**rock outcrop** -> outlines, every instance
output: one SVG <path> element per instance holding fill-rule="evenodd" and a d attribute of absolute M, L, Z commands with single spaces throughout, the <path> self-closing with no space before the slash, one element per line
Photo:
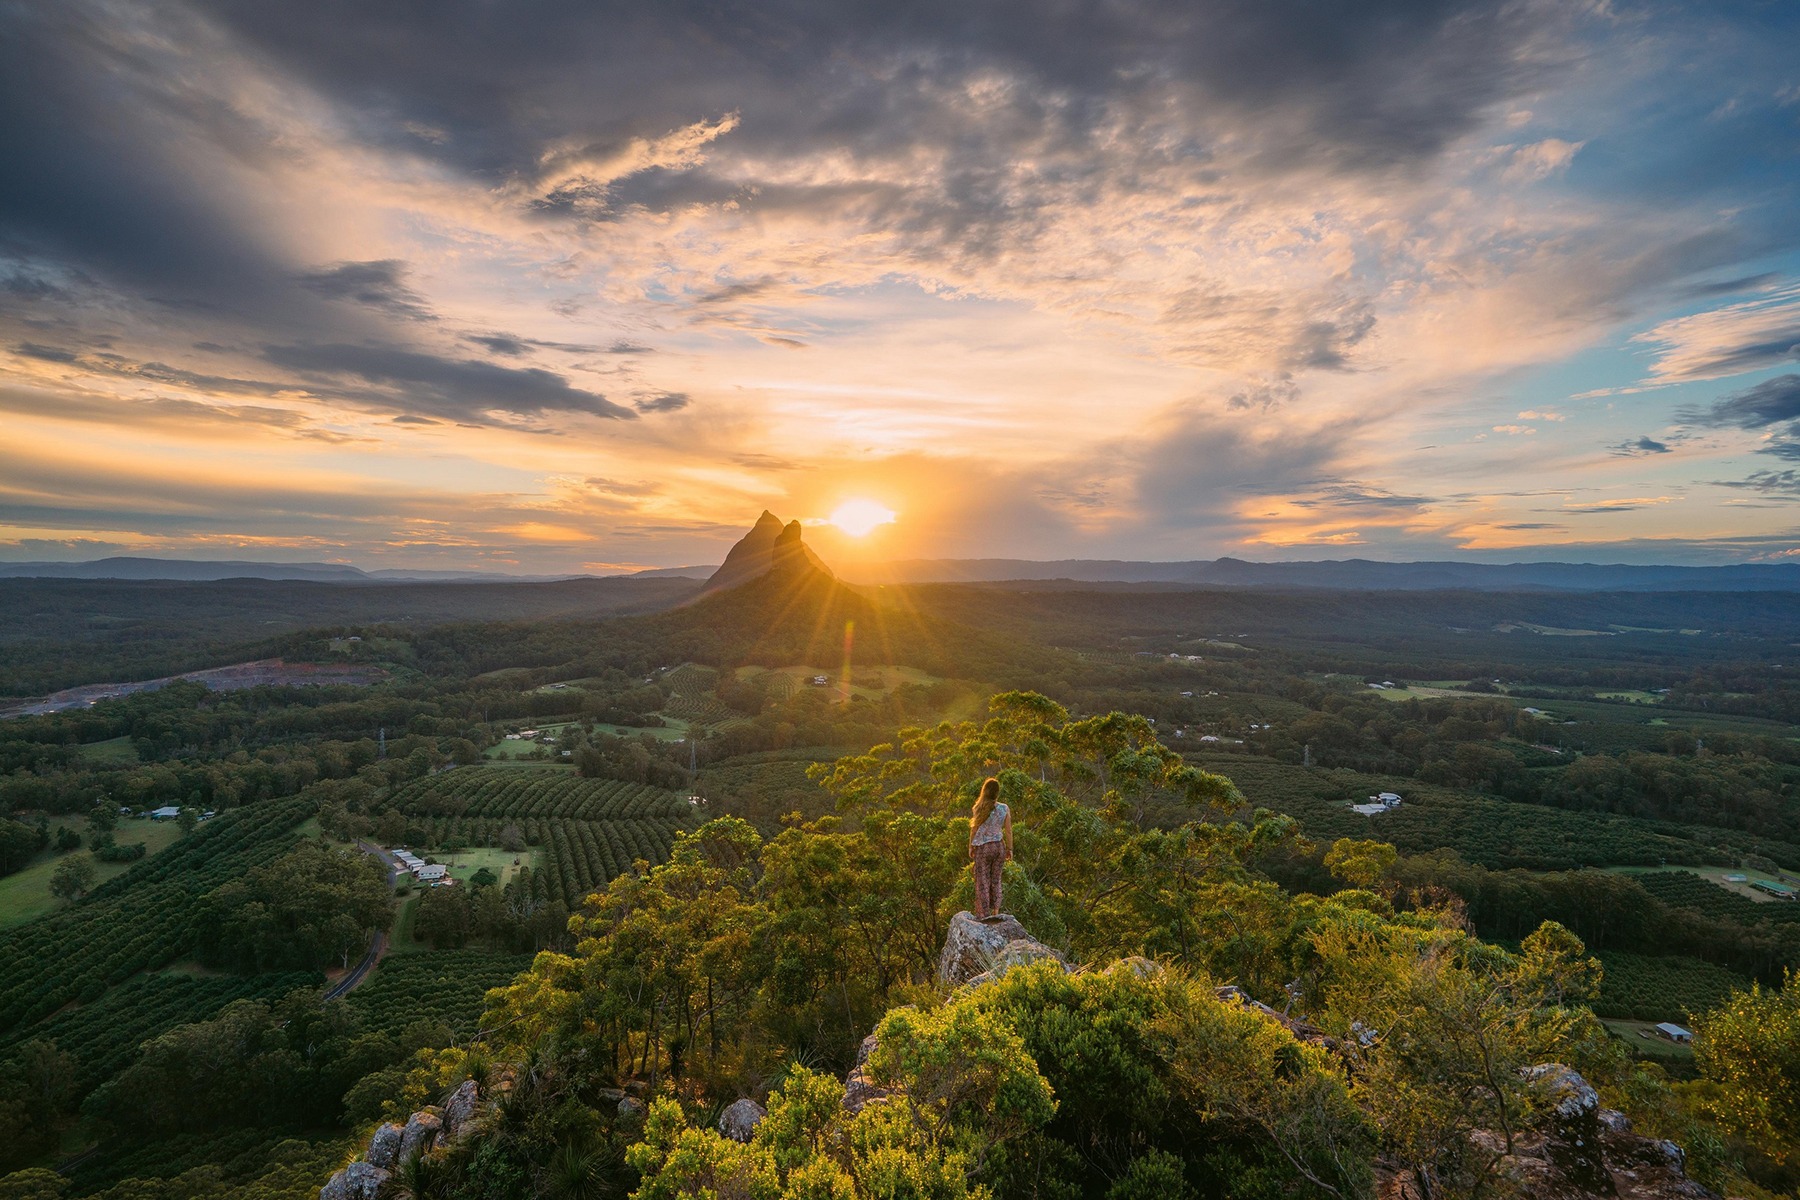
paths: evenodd
<path fill-rule="evenodd" d="M 1002 914 L 996 922 L 982 922 L 965 910 L 952 917 L 938 965 L 938 980 L 946 986 L 978 985 L 999 977 L 1014 966 L 1047 959 L 1055 961 L 1066 969 L 1068 965 L 1062 954 L 1038 941 L 1012 916 Z"/>
<path fill-rule="evenodd" d="M 445 1126 L 444 1118 L 428 1110 L 413 1113 L 405 1127 L 399 1149 L 399 1162 L 404 1163 L 412 1158 L 433 1148 L 439 1144 L 439 1137 Z"/>
<path fill-rule="evenodd" d="M 447 1098 L 442 1111 L 442 1131 L 439 1138 L 440 1144 L 458 1136 L 474 1117 L 478 1109 L 480 1098 L 480 1089 L 474 1080 L 466 1080 Z"/>
<path fill-rule="evenodd" d="M 372 1136 L 364 1160 L 371 1165 L 384 1170 L 392 1171 L 400 1160 L 400 1150 L 405 1127 L 396 1123 L 387 1123 L 379 1127 Z"/>
<path fill-rule="evenodd" d="M 320 1200 L 376 1200 L 392 1174 L 416 1155 L 426 1155 L 468 1133 L 480 1110 L 482 1095 L 474 1080 L 462 1083 L 448 1098 L 443 1108 L 429 1107 L 413 1113 L 405 1123 L 386 1123 L 374 1130 L 363 1159 L 352 1162 L 336 1173 L 320 1190 Z"/>
<path fill-rule="evenodd" d="M 871 1033 L 861 1043 L 855 1064 L 846 1077 L 843 1107 L 853 1114 L 860 1112 L 868 1104 L 885 1099 L 891 1095 L 891 1090 L 875 1084 L 867 1072 L 867 1061 L 878 1043 L 877 1034 Z"/>
<path fill-rule="evenodd" d="M 827 579 L 835 578 L 830 570 L 804 542 L 802 528 L 798 520 L 784 524 L 770 512 L 764 511 L 750 531 L 733 547 L 722 564 L 707 581 L 704 591 L 709 592 L 734 587 L 769 574 L 815 573 Z"/>
<path fill-rule="evenodd" d="M 723 1136 L 739 1142 L 747 1142 L 751 1140 L 756 1127 L 767 1114 L 763 1106 L 747 1098 L 741 1098 L 730 1105 L 722 1112 L 718 1123 L 719 1131 Z"/>
<path fill-rule="evenodd" d="M 337 1172 L 320 1191 L 320 1200 L 376 1200 L 390 1177 L 390 1172 L 363 1161 L 358 1161 Z"/>
<path fill-rule="evenodd" d="M 1515 1135 L 1510 1153 L 1505 1153 L 1505 1139 L 1494 1131 L 1478 1130 L 1471 1139 L 1491 1153 L 1500 1154 L 1499 1172 L 1509 1190 L 1533 1200 L 1589 1200 L 1615 1197 L 1619 1200 L 1720 1200 L 1715 1193 L 1685 1176 L 1685 1155 L 1673 1142 L 1637 1136 L 1624 1114 L 1600 1107 L 1597 1092 L 1581 1075 L 1562 1063 L 1547 1063 L 1528 1069 L 1526 1078 L 1543 1086 L 1549 1112 L 1540 1126 Z M 1378 1170 L 1378 1200 L 1420 1200 L 1421 1191 L 1409 1171 Z"/>

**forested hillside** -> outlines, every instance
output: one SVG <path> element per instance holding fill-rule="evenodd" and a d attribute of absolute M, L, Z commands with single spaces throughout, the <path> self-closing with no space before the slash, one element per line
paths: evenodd
<path fill-rule="evenodd" d="M 1451 1196 L 1489 1193 L 1508 1168 L 1469 1132 L 1531 1124 L 1547 1100 L 1517 1069 L 1557 1060 L 1578 1070 L 1643 1132 L 1683 1144 L 1692 1177 L 1741 1197 L 1777 1196 L 1795 1185 L 1793 1115 L 1779 1103 L 1800 953 L 1800 904 L 1775 898 L 1800 870 L 1800 764 L 1789 666 L 1800 618 L 1758 595 L 1584 597 L 847 588 L 829 580 L 766 577 L 660 613 L 467 623 L 360 621 L 219 646 L 229 661 L 266 648 L 296 663 L 361 663 L 377 682 L 216 690 L 187 683 L 0 725 L 0 1099 L 9 1125 L 0 1186 L 25 1196 L 313 1196 L 383 1120 L 403 1119 L 473 1078 L 497 1105 L 400 1183 L 417 1196 L 688 1194 L 704 1168 L 757 1194 L 800 1194 L 815 1177 L 849 1195 L 880 1194 L 890 1166 L 933 1195 L 1363 1195 L 1401 1170 Z M 1017 827 L 1006 909 L 1080 973 L 1025 967 L 971 993 L 940 984 L 936 965 L 953 914 L 970 904 L 965 816 L 974 785 L 997 773 Z M 770 1112 L 746 1144 L 709 1132 L 739 1098 Z M 382 852 L 400 846 L 443 867 L 453 885 L 422 886 Z M 836 1108 L 851 1069 L 904 1104 Z M 1317 1032 L 1314 1037 L 1217 999 L 1226 985 Z M 1643 1036 L 1659 1020 L 1694 1029 L 1692 1049 Z M 1352 809 L 1382 791 L 1404 799 L 1374 814 Z"/>

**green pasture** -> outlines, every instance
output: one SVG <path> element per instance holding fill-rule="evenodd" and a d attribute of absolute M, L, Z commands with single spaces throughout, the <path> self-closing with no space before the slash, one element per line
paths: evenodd
<path fill-rule="evenodd" d="M 442 850 L 433 853 L 432 857 L 449 867 L 451 876 L 463 883 L 468 883 L 478 871 L 485 867 L 492 871 L 502 886 L 511 881 L 521 866 L 536 866 L 534 859 L 536 851 L 528 850 L 515 852 L 496 847 L 472 847 L 453 852 Z"/>
<path fill-rule="evenodd" d="M 1693 1046 L 1674 1043 L 1657 1034 L 1654 1022 L 1622 1019 L 1607 1019 L 1602 1022 L 1609 1031 L 1626 1043 L 1633 1053 L 1645 1057 L 1670 1061 L 1691 1061 L 1693 1057 Z"/>
<path fill-rule="evenodd" d="M 23 924 L 50 913 L 64 904 L 49 893 L 49 882 L 62 855 L 47 851 L 23 869 L 0 879 L 0 928 Z M 120 821 L 115 832 L 117 842 L 123 845 L 142 842 L 146 845 L 146 857 L 152 856 L 174 844 L 182 835 L 176 821 L 152 821 L 146 818 L 125 818 Z M 107 863 L 96 860 L 96 885 L 127 871 L 134 863 Z M 83 847 L 73 853 L 86 852 L 87 838 L 84 828 Z"/>
<path fill-rule="evenodd" d="M 666 723 L 661 727 L 636 727 L 597 722 L 593 727 L 596 732 L 627 738 L 647 735 L 660 741 L 677 741 L 687 738 L 692 724 L 687 719 L 663 714 L 661 719 Z"/>
<path fill-rule="evenodd" d="M 507 740 L 503 738 L 484 752 L 484 758 L 495 762 L 518 761 L 560 761 L 560 746 L 543 746 L 534 739 Z M 560 734 L 563 730 L 575 727 L 576 722 L 546 722 L 532 726 L 540 734 Z M 532 759 L 533 752 L 544 750 L 547 760 Z"/>
<path fill-rule="evenodd" d="M 80 746 L 78 751 L 82 765 L 92 767 L 131 766 L 139 763 L 139 756 L 132 739 L 126 735 Z"/>

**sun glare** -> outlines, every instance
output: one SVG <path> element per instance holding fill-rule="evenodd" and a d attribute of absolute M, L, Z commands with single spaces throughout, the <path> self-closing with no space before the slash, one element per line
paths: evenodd
<path fill-rule="evenodd" d="M 875 502 L 863 499 L 844 501 L 829 515 L 828 522 L 852 537 L 863 537 L 879 526 L 894 522 L 897 516 L 893 511 Z"/>

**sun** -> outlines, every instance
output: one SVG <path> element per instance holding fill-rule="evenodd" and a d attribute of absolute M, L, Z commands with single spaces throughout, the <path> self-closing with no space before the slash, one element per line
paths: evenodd
<path fill-rule="evenodd" d="M 896 520 L 896 513 L 880 504 L 866 499 L 853 499 L 841 503 L 828 517 L 828 522 L 849 536 L 862 537 L 881 525 L 892 523 Z"/>

